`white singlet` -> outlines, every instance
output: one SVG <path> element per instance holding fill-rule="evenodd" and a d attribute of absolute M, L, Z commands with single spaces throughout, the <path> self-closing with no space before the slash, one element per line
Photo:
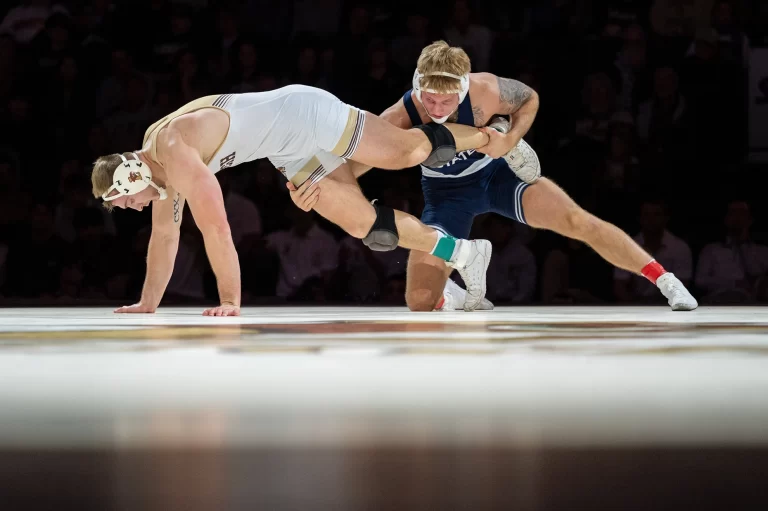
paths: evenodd
<path fill-rule="evenodd" d="M 291 85 L 271 91 L 254 93 L 214 95 L 196 99 L 149 127 L 145 135 L 145 142 L 176 117 L 204 108 L 218 108 L 229 113 L 230 124 L 227 136 L 213 156 L 205 164 L 215 173 L 238 164 L 266 157 L 289 179 L 298 186 L 308 179 L 316 182 L 343 164 L 355 151 L 361 138 L 365 119 L 364 112 L 342 102 L 328 91 L 301 85 Z"/>

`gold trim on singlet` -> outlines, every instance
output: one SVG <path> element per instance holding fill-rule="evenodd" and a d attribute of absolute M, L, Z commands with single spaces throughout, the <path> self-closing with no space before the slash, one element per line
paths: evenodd
<path fill-rule="evenodd" d="M 295 186 L 299 187 L 308 179 L 315 183 L 321 177 L 325 175 L 325 169 L 317 157 L 313 156 L 299 171 L 290 178 L 290 180 Z"/>
<path fill-rule="evenodd" d="M 214 108 L 224 112 L 230 117 L 229 112 L 223 108 L 230 102 L 234 95 L 232 94 L 224 94 L 201 97 L 188 103 L 153 124 L 146 130 L 143 141 L 142 147 L 145 147 L 148 141 L 151 141 L 150 150 L 150 155 L 153 160 L 158 161 L 157 157 L 156 140 L 157 134 L 172 121 L 182 115 L 190 113 L 206 108 Z M 218 147 L 204 163 L 208 165 L 213 157 L 217 154 L 227 137 L 225 136 Z"/>
<path fill-rule="evenodd" d="M 365 117 L 363 112 L 355 108 L 350 107 L 348 115 L 348 120 L 342 135 L 336 145 L 331 152 L 337 156 L 347 159 L 353 155 L 361 139 L 364 126 Z"/>

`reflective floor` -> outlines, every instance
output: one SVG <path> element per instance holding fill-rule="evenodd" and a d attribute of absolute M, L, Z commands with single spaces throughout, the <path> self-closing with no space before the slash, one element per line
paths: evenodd
<path fill-rule="evenodd" d="M 753 505 L 766 497 L 768 469 L 768 310 L 761 308 L 705 308 L 686 313 L 660 308 L 502 308 L 486 313 L 410 313 L 398 308 L 248 308 L 240 318 L 207 318 L 198 308 L 164 309 L 153 315 L 115 315 L 105 309 L 0 309 L 0 496 L 20 509 L 50 509 L 49 503 L 80 509 L 499 509 L 714 509 Z"/>

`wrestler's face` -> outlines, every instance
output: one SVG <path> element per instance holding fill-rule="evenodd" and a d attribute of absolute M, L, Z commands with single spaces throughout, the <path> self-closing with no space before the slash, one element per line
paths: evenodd
<path fill-rule="evenodd" d="M 127 196 L 123 196 L 113 200 L 112 202 L 115 208 L 130 209 L 140 211 L 145 207 L 149 205 L 152 200 L 159 199 L 160 196 L 158 191 L 153 187 L 149 186 L 137 194 Z M 113 191 L 112 196 L 118 193 L 117 191 Z"/>
<path fill-rule="evenodd" d="M 422 103 L 428 114 L 433 118 L 442 118 L 448 116 L 458 109 L 459 102 L 459 96 L 457 93 L 447 94 L 441 94 L 425 92 L 421 92 L 421 97 Z"/>

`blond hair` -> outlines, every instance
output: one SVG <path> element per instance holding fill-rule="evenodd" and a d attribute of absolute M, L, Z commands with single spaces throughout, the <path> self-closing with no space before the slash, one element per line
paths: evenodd
<path fill-rule="evenodd" d="M 417 70 L 423 75 L 435 72 L 446 72 L 460 76 L 470 73 L 471 69 L 470 59 L 466 52 L 460 47 L 452 47 L 442 40 L 433 43 L 423 49 L 418 59 Z M 458 79 L 444 76 L 424 76 L 419 85 L 424 89 L 431 89 L 443 94 L 447 94 L 460 92 L 461 88 Z"/>
<path fill-rule="evenodd" d="M 112 186 L 114 173 L 122 161 L 119 153 L 114 153 L 109 155 L 99 157 L 94 163 L 91 177 L 92 185 L 92 192 L 95 198 L 101 198 L 104 193 Z M 103 205 L 106 209 L 112 211 L 113 205 L 111 201 L 104 201 Z M 123 153 L 123 156 L 129 157 L 132 153 Z"/>

